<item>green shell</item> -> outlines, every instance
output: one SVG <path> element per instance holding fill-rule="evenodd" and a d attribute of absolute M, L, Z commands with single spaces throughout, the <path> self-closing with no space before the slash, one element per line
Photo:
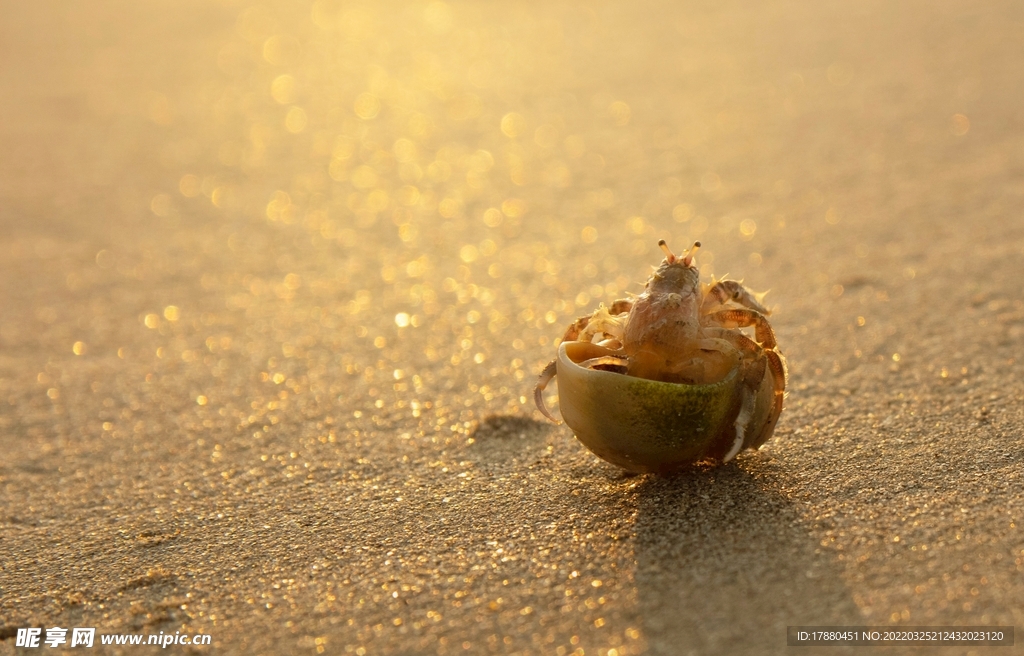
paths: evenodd
<path fill-rule="evenodd" d="M 575 363 L 610 353 L 606 349 L 584 342 L 566 342 L 560 345 L 556 364 L 560 412 L 567 425 L 573 429 L 578 440 L 599 457 L 626 470 L 637 472 L 668 472 L 705 460 L 721 460 L 736 443 L 736 418 L 739 413 L 743 392 L 738 367 L 717 383 L 701 385 L 678 384 L 648 380 L 616 373 L 583 368 Z M 741 448 L 756 448 L 760 446 L 759 436 L 768 419 L 773 404 L 774 384 L 768 369 L 757 391 L 754 411 Z"/>

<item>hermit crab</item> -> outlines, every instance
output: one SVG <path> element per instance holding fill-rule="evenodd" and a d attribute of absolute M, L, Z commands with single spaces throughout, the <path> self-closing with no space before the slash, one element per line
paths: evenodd
<path fill-rule="evenodd" d="M 755 294 L 734 280 L 713 280 L 702 284 L 694 260 L 700 241 L 679 257 L 661 240 L 658 244 L 666 256 L 636 298 L 618 300 L 574 321 L 566 330 L 555 359 L 543 370 L 535 389 L 534 398 L 540 411 L 554 422 L 543 401 L 543 391 L 557 374 L 560 412 L 579 440 L 596 455 L 624 469 L 637 472 L 668 472 L 703 460 L 729 462 L 744 448 L 757 449 L 771 437 L 783 408 L 788 370 L 762 304 L 763 294 Z M 751 337 L 741 330 L 754 329 Z"/>

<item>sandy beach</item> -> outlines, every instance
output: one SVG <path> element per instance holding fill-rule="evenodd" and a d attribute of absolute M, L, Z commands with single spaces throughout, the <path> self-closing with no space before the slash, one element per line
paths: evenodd
<path fill-rule="evenodd" d="M 4 2 L 0 34 L 0 555 L 0 654 L 37 653 L 17 646 L 18 629 L 62 627 L 94 627 L 100 653 L 137 653 L 138 647 L 99 644 L 102 635 L 210 635 L 212 644 L 169 647 L 180 653 L 676 655 L 866 653 L 855 647 L 786 647 L 788 626 L 1024 626 L 1024 290 L 1024 6 L 1009 2 L 632 3 L 294 2 Z M 699 238 L 701 275 L 739 279 L 765 297 L 789 370 L 789 396 L 773 439 L 719 467 L 704 466 L 672 476 L 630 475 L 596 457 L 533 407 L 533 385 L 569 323 L 603 304 L 637 292 L 661 257 L 660 238 L 680 251 Z M 1010 654 L 1021 647 L 888 647 L 876 653 Z"/>

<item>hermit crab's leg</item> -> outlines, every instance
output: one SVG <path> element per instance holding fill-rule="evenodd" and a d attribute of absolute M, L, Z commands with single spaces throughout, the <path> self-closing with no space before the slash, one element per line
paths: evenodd
<path fill-rule="evenodd" d="M 629 313 L 633 305 L 633 301 L 626 299 L 617 299 L 607 311 L 607 316 L 602 317 L 603 321 L 597 322 L 592 321 L 589 329 L 593 329 L 596 334 L 598 327 L 609 337 L 598 342 L 598 345 L 614 350 L 621 349 L 625 323 Z M 593 342 L 593 336 L 589 341 Z"/>
<path fill-rule="evenodd" d="M 632 309 L 633 301 L 628 299 L 619 299 L 614 301 L 609 309 L 609 313 L 615 316 L 625 313 L 627 313 Z"/>
<path fill-rule="evenodd" d="M 785 362 L 776 350 L 765 350 L 764 354 L 774 379 L 775 385 L 773 408 L 765 425 L 757 439 L 751 446 L 756 449 L 766 442 L 772 435 L 782 412 L 784 403 L 787 374 Z"/>
<path fill-rule="evenodd" d="M 632 301 L 627 299 L 619 299 L 614 302 L 609 310 L 602 305 L 598 310 L 591 314 L 577 318 L 568 328 L 562 338 L 562 342 L 578 341 L 582 335 L 588 341 L 598 332 L 612 334 L 617 339 L 621 341 L 622 331 L 621 325 L 632 306 Z M 543 392 L 556 374 L 556 360 L 552 360 L 545 368 L 540 375 L 534 391 L 535 404 L 545 417 L 557 423 L 557 419 L 552 416 L 545 406 L 543 398 Z M 590 367 L 600 364 L 611 364 L 620 365 L 621 361 L 610 362 L 592 362 Z"/>
<path fill-rule="evenodd" d="M 724 329 L 707 329 L 705 334 L 711 334 L 711 331 L 717 330 L 730 336 L 714 337 L 706 337 L 698 342 L 699 348 L 704 351 L 718 351 L 738 359 L 741 355 L 740 351 L 745 349 L 738 348 L 732 342 L 731 336 L 737 335 L 744 337 L 738 333 L 732 333 Z M 757 345 L 751 342 L 755 347 Z"/>
<path fill-rule="evenodd" d="M 756 341 L 767 350 L 773 349 L 778 345 L 773 331 L 765 316 L 756 310 L 744 309 L 733 309 L 716 312 L 706 317 L 715 324 L 728 328 L 754 326 Z"/>
<path fill-rule="evenodd" d="M 553 422 L 560 423 L 550 413 L 546 407 L 543 398 L 543 392 L 547 386 L 556 375 L 556 370 L 557 360 L 552 360 L 545 368 L 540 375 L 534 391 L 534 398 L 536 406 L 542 413 L 546 417 Z"/>
<path fill-rule="evenodd" d="M 766 316 L 771 312 L 759 302 L 766 293 L 755 294 L 736 281 L 728 280 L 722 280 L 713 284 L 708 291 L 702 304 L 702 314 L 706 314 L 716 307 L 723 305 L 730 301 L 734 302 L 744 307 L 758 312 Z"/>
<path fill-rule="evenodd" d="M 787 374 L 785 362 L 780 353 L 775 349 L 764 349 L 742 334 L 719 328 L 707 328 L 704 333 L 729 341 L 738 348 L 759 358 L 763 356 L 768 368 L 772 374 L 774 385 L 774 399 L 772 409 L 764 426 L 755 440 L 749 444 L 756 449 L 766 442 L 772 435 L 782 412 L 786 390 Z M 760 381 L 764 371 L 763 367 L 757 371 L 753 371 L 751 378 Z"/>
<path fill-rule="evenodd" d="M 591 336 L 597 332 L 602 332 L 605 327 L 618 325 L 625 318 L 620 316 L 629 312 L 632 306 L 632 301 L 625 299 L 620 299 L 613 302 L 611 308 L 606 308 L 602 305 L 598 310 L 589 315 L 578 317 L 567 329 L 563 336 L 561 341 L 579 341 L 580 335 Z"/>
<path fill-rule="evenodd" d="M 580 334 L 588 325 L 593 315 L 588 315 L 577 318 L 575 322 L 568 327 L 562 338 L 561 342 L 576 341 Z"/>
<path fill-rule="evenodd" d="M 703 331 L 705 338 L 702 342 L 702 348 L 705 341 L 710 346 L 715 343 L 724 342 L 727 347 L 733 352 L 745 353 L 755 357 L 761 355 L 764 349 L 754 341 L 745 335 L 736 331 L 721 327 L 706 327 Z"/>
<path fill-rule="evenodd" d="M 579 334 L 576 339 L 585 342 L 593 342 L 595 335 L 604 334 L 620 342 L 623 337 L 625 317 L 619 316 L 613 316 L 606 307 L 602 304 L 590 317 L 588 324 Z"/>
<path fill-rule="evenodd" d="M 628 361 L 625 357 L 619 356 L 613 356 L 607 355 L 597 357 L 578 363 L 580 367 L 591 369 L 601 365 L 607 365 L 619 367 L 624 367 L 628 366 Z"/>
<path fill-rule="evenodd" d="M 766 352 L 757 343 L 740 333 L 721 328 L 706 328 L 704 334 L 715 337 L 703 340 L 709 342 L 726 342 L 734 352 L 738 351 L 746 354 L 748 364 L 742 367 L 744 386 L 742 392 L 740 409 L 734 422 L 735 438 L 729 450 L 723 457 L 723 462 L 731 461 L 746 445 L 754 446 L 749 436 L 756 400 L 756 391 L 763 379 L 767 360 L 762 356 Z M 760 439 L 760 432 L 755 439 Z"/>

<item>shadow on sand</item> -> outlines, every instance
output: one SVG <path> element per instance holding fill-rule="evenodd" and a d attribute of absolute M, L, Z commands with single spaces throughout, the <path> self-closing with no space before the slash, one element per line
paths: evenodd
<path fill-rule="evenodd" d="M 793 501 L 781 493 L 781 476 L 766 464 L 754 463 L 750 470 L 734 463 L 720 468 L 685 471 L 670 478 L 648 477 L 639 486 L 639 510 L 636 524 L 637 594 L 651 654 L 779 653 L 786 649 L 786 625 L 856 624 L 862 618 L 842 577 L 842 567 L 834 552 L 821 547 L 808 518 L 802 517 Z"/>

